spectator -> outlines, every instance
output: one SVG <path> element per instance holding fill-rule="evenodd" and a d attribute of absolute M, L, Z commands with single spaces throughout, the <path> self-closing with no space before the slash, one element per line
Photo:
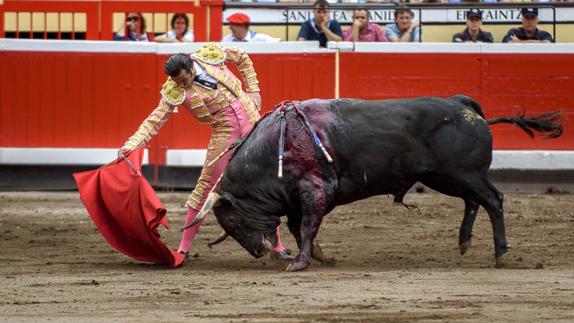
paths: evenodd
<path fill-rule="evenodd" d="M 140 13 L 135 13 L 131 12 L 126 14 L 126 18 L 125 21 L 120 28 L 114 35 L 114 40 L 119 41 L 149 41 L 146 31 L 146 26 L 144 16 Z"/>
<path fill-rule="evenodd" d="M 353 13 L 353 22 L 352 26 L 343 33 L 343 38 L 345 41 L 376 42 L 387 42 L 389 41 L 384 32 L 383 32 L 378 24 L 369 22 L 369 13 L 367 9 L 355 9 Z"/>
<path fill-rule="evenodd" d="M 223 38 L 221 42 L 278 42 L 279 40 L 268 35 L 256 32 L 250 29 L 250 17 L 243 13 L 235 13 L 227 18 L 231 32 L 231 33 Z"/>
<path fill-rule="evenodd" d="M 189 19 L 186 14 L 182 13 L 177 13 L 173 15 L 170 25 L 172 29 L 166 33 L 156 37 L 154 41 L 161 42 L 194 42 L 194 34 L 192 29 L 189 29 Z"/>
<path fill-rule="evenodd" d="M 298 40 L 302 41 L 309 40 L 319 40 L 321 47 L 326 47 L 327 41 L 342 41 L 342 31 L 339 22 L 330 19 L 330 4 L 325 0 L 315 0 L 313 7 L 314 17 L 304 22 L 301 26 L 298 36 Z"/>
<path fill-rule="evenodd" d="M 453 38 L 453 42 L 479 42 L 492 43 L 493 39 L 492 34 L 481 30 L 482 20 L 482 13 L 484 13 L 478 9 L 474 8 L 466 12 L 467 19 L 466 23 L 468 27 L 463 31 L 454 35 Z"/>
<path fill-rule="evenodd" d="M 395 10 L 394 13 L 395 23 L 386 26 L 386 35 L 388 39 L 392 42 L 419 42 L 420 40 L 421 31 L 419 27 L 419 23 L 417 21 L 413 22 L 412 20 L 414 15 L 410 8 L 402 7 Z"/>
<path fill-rule="evenodd" d="M 522 27 L 510 29 L 507 35 L 503 39 L 503 43 L 545 43 L 554 42 L 553 38 L 548 32 L 540 30 L 537 27 L 539 21 L 538 16 L 538 8 L 521 8 L 522 20 Z"/>

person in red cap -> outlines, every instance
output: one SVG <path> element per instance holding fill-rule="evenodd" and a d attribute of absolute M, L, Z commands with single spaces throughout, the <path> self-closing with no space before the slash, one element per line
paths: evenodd
<path fill-rule="evenodd" d="M 227 18 L 231 32 L 231 33 L 223 38 L 221 42 L 276 42 L 280 40 L 265 34 L 255 32 L 255 31 L 250 29 L 250 17 L 243 13 L 235 13 Z"/>

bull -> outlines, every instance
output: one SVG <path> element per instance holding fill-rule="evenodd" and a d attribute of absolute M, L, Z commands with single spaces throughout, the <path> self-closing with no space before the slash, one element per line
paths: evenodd
<path fill-rule="evenodd" d="M 503 212 L 503 196 L 488 179 L 487 175 L 492 159 L 492 136 L 488 125 L 511 122 L 531 136 L 535 133 L 552 138 L 561 136 L 560 111 L 553 112 L 530 118 L 521 115 L 486 120 L 479 103 L 461 94 L 447 98 L 425 97 L 420 98 L 371 101 L 354 99 L 312 100 L 288 103 L 268 114 L 262 119 L 235 152 L 216 189 L 212 192 L 193 225 L 201 220 L 212 210 L 225 232 L 217 242 L 230 235 L 255 257 L 262 257 L 277 242 L 276 229 L 282 215 L 287 215 L 289 229 L 299 246 L 299 253 L 286 269 L 290 271 L 305 270 L 310 264 L 311 258 L 321 261 L 329 261 L 314 241 L 324 216 L 337 206 L 380 194 L 393 194 L 395 202 L 403 203 L 403 197 L 417 181 L 441 193 L 461 198 L 466 205 L 459 233 L 459 250 L 463 255 L 470 246 L 472 229 L 479 207 L 483 207 L 489 215 L 494 235 L 494 253 L 497 266 L 502 264 L 502 256 L 508 251 Z"/>

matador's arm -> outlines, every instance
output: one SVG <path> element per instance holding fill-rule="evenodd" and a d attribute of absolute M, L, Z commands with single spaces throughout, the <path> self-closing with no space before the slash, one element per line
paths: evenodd
<path fill-rule="evenodd" d="M 245 82 L 246 92 L 259 92 L 259 82 L 252 62 L 248 55 L 244 50 L 234 46 L 224 47 L 226 54 L 226 62 L 229 61 L 236 65 L 243 78 L 244 84 Z"/>
<path fill-rule="evenodd" d="M 144 146 L 157 134 L 160 128 L 164 125 L 175 110 L 175 108 L 185 100 L 185 91 L 172 80 L 168 76 L 168 80 L 164 84 L 161 91 L 161 98 L 157 108 L 154 109 L 151 113 L 142 123 L 138 129 L 124 144 L 123 149 L 132 150 L 137 147 Z"/>
<path fill-rule="evenodd" d="M 123 147 L 128 150 L 132 150 L 137 147 L 144 146 L 154 137 L 169 118 L 175 107 L 170 105 L 162 99 L 157 108 L 152 111 L 152 112 L 142 123 L 136 132 L 125 142 Z"/>

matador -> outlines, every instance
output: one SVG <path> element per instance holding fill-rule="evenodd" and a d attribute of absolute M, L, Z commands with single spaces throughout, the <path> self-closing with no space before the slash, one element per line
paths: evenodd
<path fill-rule="evenodd" d="M 161 98 L 158 106 L 142 123 L 139 128 L 126 142 L 117 154 L 124 155 L 136 147 L 145 146 L 158 132 L 172 114 L 178 111 L 178 106 L 185 108 L 201 123 L 211 124 L 211 138 L 208 145 L 206 158 L 197 184 L 186 202 L 188 209 L 184 225 L 191 223 L 205 202 L 207 196 L 228 164 L 231 154 L 226 154 L 217 159 L 230 145 L 249 132 L 260 117 L 261 99 L 258 79 L 252 61 L 244 50 L 233 46 L 225 47 L 210 42 L 191 55 L 181 53 L 171 56 L 163 67 L 168 77 L 161 90 Z M 185 229 L 178 249 L 181 254 L 188 254 L 194 237 L 200 225 Z M 292 260 L 291 255 L 279 240 L 272 252 L 272 256 L 281 260 Z M 242 90 L 242 83 L 226 66 L 227 61 L 235 64 L 243 78 L 246 90 Z M 216 163 L 210 163 L 216 159 Z"/>

